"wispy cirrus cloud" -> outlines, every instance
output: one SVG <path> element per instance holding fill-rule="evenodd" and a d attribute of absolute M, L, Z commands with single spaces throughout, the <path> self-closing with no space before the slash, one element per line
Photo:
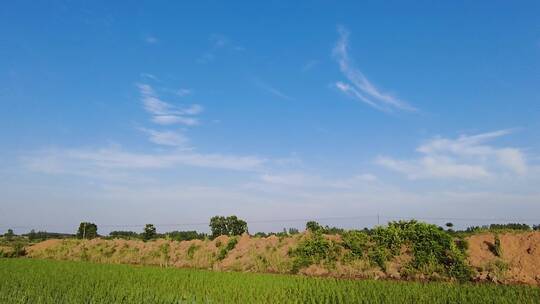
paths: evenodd
<path fill-rule="evenodd" d="M 512 130 L 501 130 L 472 136 L 462 135 L 455 139 L 451 139 L 439 137 L 432 139 L 421 145 L 415 150 L 423 156 L 416 159 L 402 160 L 381 156 L 376 159 L 377 163 L 391 170 L 405 174 L 410 179 L 441 178 L 446 178 L 476 180 L 494 177 L 501 174 L 511 174 L 524 175 L 528 170 L 526 158 L 524 154 L 520 149 L 512 147 L 498 147 L 486 144 L 488 141 L 510 134 Z"/>
<path fill-rule="evenodd" d="M 205 52 L 201 57 L 197 59 L 197 62 L 204 64 L 209 63 L 216 58 L 217 54 L 220 50 L 224 51 L 226 50 L 234 52 L 238 52 L 245 51 L 244 47 L 235 43 L 228 37 L 222 34 L 212 34 L 209 38 L 210 45 L 210 49 Z"/>
<path fill-rule="evenodd" d="M 316 175 L 296 172 L 297 173 L 288 173 L 272 174 L 266 173 L 259 176 L 259 180 L 266 185 L 272 185 L 284 187 L 303 188 L 317 188 L 321 189 L 325 188 L 338 189 L 353 189 L 363 185 L 370 184 L 379 180 L 375 175 L 366 173 L 360 174 L 345 178 L 335 179 L 329 179 Z"/>
<path fill-rule="evenodd" d="M 171 130 L 161 131 L 144 128 L 140 128 L 141 131 L 149 136 L 149 141 L 156 144 L 161 145 L 178 147 L 182 147 L 186 145 L 190 140 L 182 133 L 178 131 L 169 131 Z"/>
<path fill-rule="evenodd" d="M 141 100 L 146 111 L 152 115 L 152 122 L 163 125 L 181 124 L 191 126 L 199 124 L 198 118 L 192 116 L 194 116 L 201 113 L 204 110 L 202 106 L 195 104 L 185 108 L 181 108 L 173 105 L 160 99 L 151 85 L 147 84 L 137 84 L 141 96 Z"/>
<path fill-rule="evenodd" d="M 118 172 L 118 170 L 145 170 L 172 169 L 185 166 L 242 171 L 258 171 L 268 160 L 254 156 L 246 156 L 228 155 L 216 153 L 212 154 L 200 153 L 187 150 L 177 150 L 160 153 L 140 153 L 127 151 L 117 146 L 102 148 L 46 149 L 25 155 L 22 159 L 24 166 L 30 170 L 53 174 L 70 174 L 77 175 L 83 173 L 107 170 Z"/>
<path fill-rule="evenodd" d="M 159 80 L 155 75 L 148 73 L 140 73 L 140 77 L 144 79 L 149 79 L 155 81 L 159 81 Z"/>
<path fill-rule="evenodd" d="M 342 26 L 338 27 L 339 38 L 333 50 L 333 55 L 337 61 L 341 71 L 350 83 L 341 82 L 336 82 L 335 87 L 347 96 L 365 103 L 379 110 L 385 111 L 389 112 L 395 110 L 416 111 L 416 109 L 404 101 L 388 93 L 384 92 L 371 83 L 368 79 L 358 68 L 354 66 L 349 54 L 349 32 Z"/>
<path fill-rule="evenodd" d="M 188 146 L 189 139 L 182 130 L 160 129 L 137 127 L 138 130 L 147 135 L 150 142 L 157 145 L 162 146 L 158 151 L 150 150 L 150 152 L 136 152 L 123 149 L 118 146 L 100 148 L 44 149 L 25 155 L 22 159 L 24 166 L 30 170 L 53 174 L 68 174 L 92 177 L 128 176 L 132 170 L 147 170 L 172 169 L 185 166 L 240 171 L 258 171 L 269 160 L 255 156 L 248 156 L 217 153 L 204 153 L 198 152 L 192 147 Z M 137 85 L 144 110 L 150 114 L 152 122 L 164 126 L 179 124 L 186 126 L 193 126 L 199 124 L 196 116 L 204 110 L 202 106 L 195 104 L 185 107 L 179 107 L 162 100 L 151 85 L 142 83 Z M 170 148 L 163 150 L 164 146 Z"/>
<path fill-rule="evenodd" d="M 278 89 L 267 83 L 259 79 L 255 79 L 254 81 L 256 86 L 265 91 L 281 99 L 290 101 L 294 100 L 294 98 L 288 95 L 287 95 Z"/>

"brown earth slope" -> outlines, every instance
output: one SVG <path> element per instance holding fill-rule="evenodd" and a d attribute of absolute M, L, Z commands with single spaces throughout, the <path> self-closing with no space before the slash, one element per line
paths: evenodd
<path fill-rule="evenodd" d="M 106 240 L 102 239 L 86 240 L 49 240 L 33 245 L 27 249 L 28 257 L 67 260 L 86 260 L 95 262 L 112 263 L 157 265 L 171 267 L 189 267 L 228 271 L 290 273 L 294 262 L 287 252 L 296 247 L 305 234 L 300 234 L 295 236 L 279 238 L 275 236 L 264 238 L 257 238 L 246 235 L 240 237 L 235 247 L 222 259 L 217 258 L 220 252 L 230 238 L 226 236 L 219 237 L 214 240 L 198 240 L 178 242 L 163 239 L 147 242 L 136 240 Z M 471 236 L 467 238 L 469 242 L 468 259 L 469 263 L 477 272 L 475 279 L 479 281 L 491 281 L 500 283 L 540 285 L 540 232 L 525 232 L 521 233 L 499 233 L 502 251 L 501 258 L 493 254 L 494 233 L 484 233 Z M 368 263 L 361 261 L 345 264 L 338 262 L 330 268 L 320 265 L 312 265 L 299 271 L 303 274 L 356 278 L 388 278 L 399 279 L 401 267 L 411 259 L 406 250 L 402 250 L 402 254 L 389 262 L 386 272 Z"/>
<path fill-rule="evenodd" d="M 469 244 L 469 263 L 478 270 L 479 274 L 477 278 L 480 280 L 486 280 L 499 281 L 505 283 L 514 283 L 535 284 L 540 285 L 540 232 L 528 232 L 524 233 L 509 233 L 499 234 L 502 251 L 501 257 L 495 256 L 491 249 L 494 244 L 494 233 L 485 233 L 472 236 L 468 238 Z"/>

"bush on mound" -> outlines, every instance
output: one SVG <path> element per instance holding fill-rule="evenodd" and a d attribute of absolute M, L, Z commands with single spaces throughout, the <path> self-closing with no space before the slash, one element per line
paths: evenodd
<path fill-rule="evenodd" d="M 408 221 L 391 222 L 386 227 L 380 226 L 369 232 L 351 230 L 343 233 L 339 241 L 330 239 L 317 230 L 310 233 L 299 243 L 296 249 L 290 251 L 290 255 L 294 258 L 293 272 L 297 272 L 301 268 L 316 264 L 321 264 L 330 268 L 335 262 L 348 263 L 357 260 L 364 260 L 386 271 L 387 263 L 402 253 L 403 249 L 410 253 L 411 258 L 405 265 L 401 265 L 400 274 L 407 277 L 415 277 L 422 276 L 447 278 L 453 280 L 464 281 L 471 280 L 472 272 L 466 261 L 466 244 L 464 239 L 456 239 L 447 232 L 432 224 L 423 223 L 412 220 Z"/>

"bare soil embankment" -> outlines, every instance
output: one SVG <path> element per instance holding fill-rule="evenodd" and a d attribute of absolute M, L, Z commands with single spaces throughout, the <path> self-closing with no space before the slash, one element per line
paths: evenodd
<path fill-rule="evenodd" d="M 522 233 L 509 233 L 499 234 L 501 245 L 502 253 L 500 257 L 496 256 L 491 249 L 494 244 L 494 233 L 485 233 L 474 235 L 468 238 L 469 243 L 468 258 L 470 265 L 476 268 L 478 272 L 477 280 L 488 280 L 505 283 L 530 284 L 540 285 L 540 232 L 526 232 Z"/>
<path fill-rule="evenodd" d="M 287 237 L 277 237 L 257 238 L 246 235 L 240 237 L 235 247 L 220 258 L 220 253 L 230 240 L 228 236 L 221 236 L 213 240 L 173 241 L 163 239 L 147 242 L 136 240 L 106 240 L 102 239 L 86 240 L 49 240 L 33 245 L 27 249 L 28 257 L 64 260 L 82 260 L 103 263 L 156 265 L 170 267 L 187 267 L 229 271 L 290 273 L 293 267 L 293 259 L 289 254 L 306 235 L 300 234 Z M 499 234 L 501 242 L 502 254 L 499 258 L 493 253 L 494 233 L 481 233 L 469 237 L 468 262 L 475 270 L 474 281 L 488 281 L 506 284 L 523 284 L 540 285 L 540 232 L 512 232 Z M 322 265 L 311 265 L 300 270 L 301 275 L 328 276 L 352 278 L 382 278 L 401 279 L 402 270 L 410 259 L 410 252 L 404 247 L 402 253 L 389 262 L 386 271 L 364 261 L 355 261 L 348 263 L 338 261 L 330 267 Z M 338 236 L 327 236 L 339 240 Z"/>

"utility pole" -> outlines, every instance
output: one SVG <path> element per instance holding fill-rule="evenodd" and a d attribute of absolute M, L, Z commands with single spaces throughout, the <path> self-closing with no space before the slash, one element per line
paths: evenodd
<path fill-rule="evenodd" d="M 377 215 L 377 224 L 379 227 L 380 223 L 380 218 L 378 213 Z"/>
<path fill-rule="evenodd" d="M 86 222 L 84 222 L 83 227 L 83 239 L 85 239 L 86 226 Z"/>

